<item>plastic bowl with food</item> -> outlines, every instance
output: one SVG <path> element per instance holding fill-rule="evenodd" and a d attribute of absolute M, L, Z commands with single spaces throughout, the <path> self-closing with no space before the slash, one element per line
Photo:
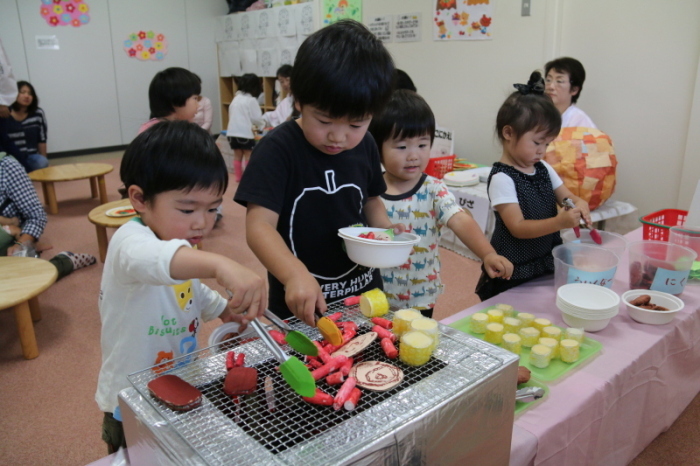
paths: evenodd
<path fill-rule="evenodd" d="M 626 306 L 629 316 L 634 320 L 641 323 L 656 325 L 662 325 L 671 322 L 679 311 L 684 308 L 684 302 L 676 296 L 663 292 L 652 290 L 630 290 L 622 294 L 622 300 Z M 646 309 L 630 303 L 644 295 L 650 296 L 650 303 L 667 309 L 669 310 L 660 310 Z"/>
<path fill-rule="evenodd" d="M 376 234 L 386 232 L 387 229 L 366 227 L 347 227 L 339 229 L 338 234 L 344 241 L 348 256 L 353 262 L 367 267 L 382 268 L 397 267 L 406 263 L 413 248 L 420 240 L 420 236 L 410 233 L 401 233 L 388 240 L 369 239 L 360 237 L 361 234 L 372 233 Z"/>

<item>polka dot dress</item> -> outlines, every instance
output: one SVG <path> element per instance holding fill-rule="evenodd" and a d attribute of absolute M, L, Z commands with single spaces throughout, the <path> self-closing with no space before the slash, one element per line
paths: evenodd
<path fill-rule="evenodd" d="M 496 222 L 491 243 L 499 254 L 509 259 L 514 265 L 514 271 L 512 279 L 530 279 L 555 271 L 551 250 L 562 242 L 559 232 L 532 239 L 517 239 L 509 231 L 498 212 L 495 212 Z M 496 161 L 489 177 L 489 184 L 493 175 L 500 172 L 504 173 L 513 179 L 520 207 L 526 220 L 541 220 L 557 216 L 557 203 L 549 175 L 545 166 L 539 162 L 535 164 L 535 174 L 525 174 L 510 166 Z"/>

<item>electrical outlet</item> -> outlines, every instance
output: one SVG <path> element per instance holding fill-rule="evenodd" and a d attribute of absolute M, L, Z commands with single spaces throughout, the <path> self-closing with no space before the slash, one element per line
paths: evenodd
<path fill-rule="evenodd" d="M 521 9 L 521 16 L 530 16 L 530 14 L 531 0 L 522 0 Z"/>

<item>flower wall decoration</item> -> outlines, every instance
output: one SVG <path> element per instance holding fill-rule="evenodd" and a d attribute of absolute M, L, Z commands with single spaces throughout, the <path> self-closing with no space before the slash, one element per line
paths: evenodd
<path fill-rule="evenodd" d="M 83 0 L 41 0 L 40 14 L 50 26 L 64 26 L 69 25 L 76 27 L 86 24 L 90 21 L 90 17 L 89 13 L 90 9 L 87 3 Z"/>
<path fill-rule="evenodd" d="M 124 49 L 130 58 L 136 58 L 143 61 L 147 60 L 162 61 L 167 53 L 167 42 L 164 35 L 155 33 L 152 31 L 141 31 L 130 34 L 123 44 Z"/>

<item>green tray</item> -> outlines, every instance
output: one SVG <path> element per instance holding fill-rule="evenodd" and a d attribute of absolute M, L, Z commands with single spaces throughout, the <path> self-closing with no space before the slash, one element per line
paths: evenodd
<path fill-rule="evenodd" d="M 532 366 L 529 362 L 529 358 L 530 348 L 522 347 L 520 364 L 531 370 L 532 376 L 541 381 L 549 382 L 555 380 L 568 373 L 583 362 L 599 352 L 603 348 L 601 343 L 586 336 L 580 347 L 580 356 L 579 360 L 573 363 L 565 363 L 558 359 L 552 360 L 549 366 L 543 369 Z M 484 340 L 484 334 L 472 333 L 470 326 L 470 321 L 471 315 L 448 325 L 454 328 L 480 339 Z M 496 307 L 492 306 L 478 312 L 484 313 L 489 310 Z"/>
<path fill-rule="evenodd" d="M 544 389 L 544 396 L 534 401 L 530 402 L 525 402 L 515 401 L 515 414 L 517 415 L 532 406 L 537 404 L 547 397 L 549 393 L 549 388 L 543 383 L 535 379 L 531 378 L 527 383 L 518 384 L 517 389 L 520 389 L 528 387 L 539 387 Z"/>

